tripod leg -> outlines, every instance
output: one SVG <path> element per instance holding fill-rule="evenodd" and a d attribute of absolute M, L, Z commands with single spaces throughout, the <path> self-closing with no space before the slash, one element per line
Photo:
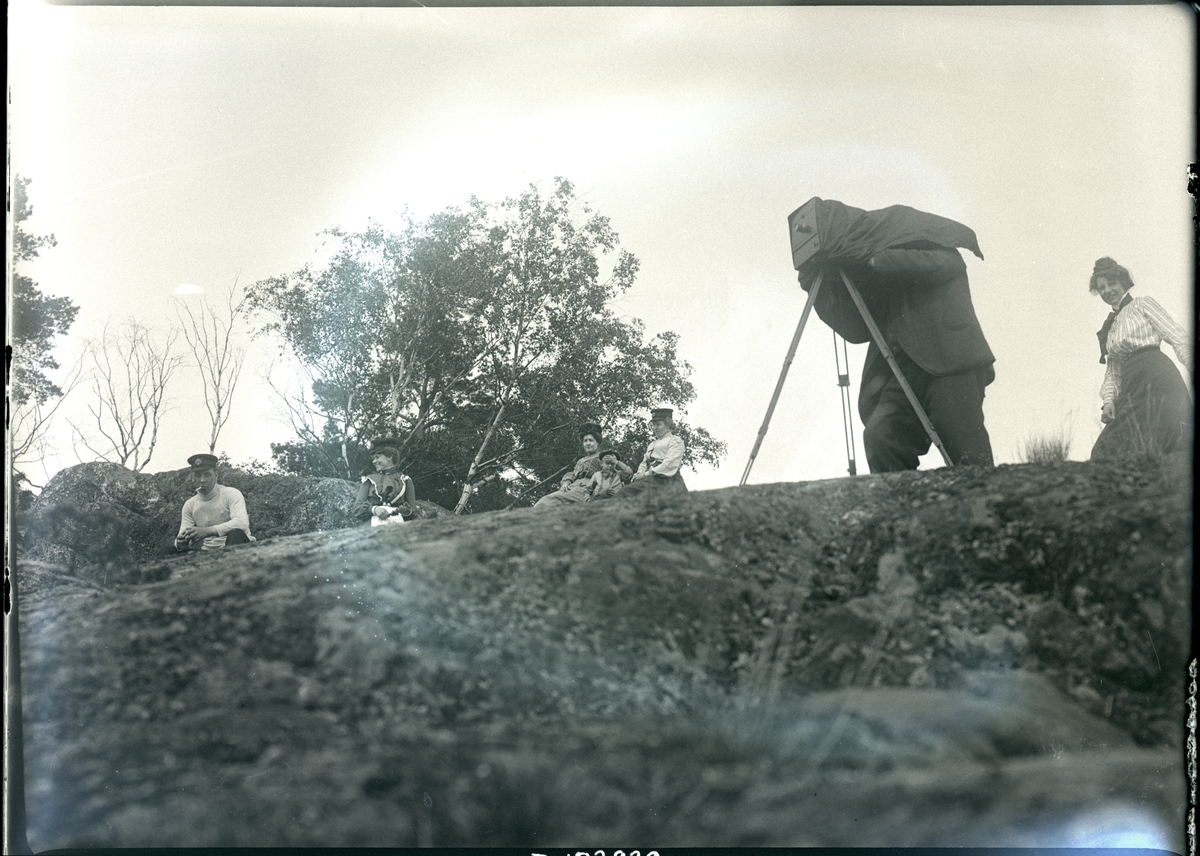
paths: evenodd
<path fill-rule="evenodd" d="M 856 467 L 853 434 L 853 407 L 850 393 L 849 362 L 845 339 L 840 337 L 837 332 L 833 330 L 833 338 L 835 361 L 835 365 L 838 375 L 838 383 L 841 401 L 844 432 L 844 438 L 848 460 L 848 473 L 851 477 L 856 475 Z M 839 338 L 841 342 L 841 355 L 838 351 Z M 845 365 L 845 372 L 841 371 L 843 361 Z"/>
<path fill-rule="evenodd" d="M 766 433 L 775 408 L 809 316 L 816 299 L 822 283 L 822 272 L 818 274 L 810 291 L 788 351 L 777 383 L 748 461 L 738 486 L 745 485 Z"/>
<path fill-rule="evenodd" d="M 926 432 L 942 456 L 948 467 L 954 465 L 935 429 L 897 363 L 881 332 L 857 289 L 843 270 L 838 270 L 841 278 L 870 331 L 873 338 L 888 363 Z"/>

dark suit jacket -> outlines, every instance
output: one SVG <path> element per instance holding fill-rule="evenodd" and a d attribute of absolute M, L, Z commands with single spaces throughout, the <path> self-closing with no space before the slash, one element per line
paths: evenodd
<path fill-rule="evenodd" d="M 866 266 L 849 275 L 859 288 L 889 344 L 900 347 L 919 367 L 935 376 L 946 376 L 972 370 L 978 371 L 983 386 L 994 380 L 994 359 L 973 309 L 965 264 L 957 250 L 924 244 L 882 250 L 874 255 Z M 859 401 L 860 416 L 867 421 L 879 393 L 891 372 L 877 346 L 872 340 L 865 363 Z"/>

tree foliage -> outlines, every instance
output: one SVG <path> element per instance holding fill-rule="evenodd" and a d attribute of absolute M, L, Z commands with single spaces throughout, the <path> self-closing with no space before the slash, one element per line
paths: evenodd
<path fill-rule="evenodd" d="M 46 446 L 46 436 L 56 411 L 63 398 L 81 379 L 81 365 L 73 366 L 64 379 L 54 381 L 50 374 L 61 367 L 53 355 L 56 338 L 66 334 L 74 321 L 78 308 L 69 298 L 46 296 L 20 266 L 37 258 L 42 249 L 56 246 L 54 235 L 35 235 L 27 231 L 25 223 L 34 213 L 27 194 L 30 179 L 17 176 L 11 188 L 9 203 L 12 217 L 13 264 L 9 319 L 8 414 L 13 461 L 26 461 L 39 458 Z"/>
<path fill-rule="evenodd" d="M 677 357 L 677 335 L 667 332 L 648 337 L 641 322 L 618 317 L 610 305 L 636 282 L 637 258 L 622 249 L 610 222 L 578 199 L 569 181 L 559 178 L 548 194 L 534 184 L 518 196 L 493 205 L 475 198 L 418 222 L 410 217 L 396 234 L 375 225 L 356 233 L 332 232 L 328 262 L 257 283 L 248 289 L 248 303 L 264 320 L 264 329 L 277 335 L 288 371 L 275 373 L 272 383 L 299 441 L 272 445 L 276 460 L 285 470 L 355 478 L 367 465 L 366 445 L 389 437 L 402 449 L 403 465 L 423 495 L 448 506 L 461 496 L 464 481 L 478 484 L 472 504 L 478 510 L 537 500 L 532 487 L 578 457 L 577 426 L 586 421 L 598 422 L 627 459 L 638 458 L 650 436 L 644 420 L 648 406 L 664 403 L 682 410 L 696 397 L 688 365 Z M 718 462 L 725 448 L 700 427 L 682 425 L 689 444 L 689 462 Z"/>
<path fill-rule="evenodd" d="M 60 367 L 52 354 L 55 338 L 66 334 L 79 309 L 69 298 L 45 296 L 32 279 L 18 270 L 15 266 L 38 258 L 41 249 L 56 246 L 54 235 L 37 236 L 27 232 L 23 224 L 34 212 L 26 191 L 31 179 L 18 176 L 13 184 L 11 204 L 13 224 L 13 256 L 11 342 L 13 350 L 11 378 L 16 404 L 31 399 L 43 404 L 49 398 L 61 395 L 63 391 L 45 373 Z"/>

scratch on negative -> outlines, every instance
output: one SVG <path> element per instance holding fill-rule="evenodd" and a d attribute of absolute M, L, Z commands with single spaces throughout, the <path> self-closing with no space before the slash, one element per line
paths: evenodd
<path fill-rule="evenodd" d="M 448 22 L 434 11 L 433 9 L 418 0 L 412 0 L 415 4 L 426 10 L 429 14 L 437 19 L 447 26 L 450 26 Z"/>
<path fill-rule="evenodd" d="M 1148 638 L 1151 643 L 1152 649 L 1154 651 L 1158 665 L 1158 669 L 1161 673 L 1161 661 L 1158 656 L 1156 648 L 1154 644 L 1149 630 L 1146 630 Z"/>

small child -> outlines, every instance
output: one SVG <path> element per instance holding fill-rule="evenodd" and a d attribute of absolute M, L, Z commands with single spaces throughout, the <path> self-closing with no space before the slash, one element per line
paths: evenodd
<path fill-rule="evenodd" d="M 611 449 L 607 449 L 600 452 L 598 456 L 601 464 L 600 470 L 593 474 L 589 488 L 591 501 L 612 498 L 624 487 L 624 479 L 632 475 L 632 469 L 621 461 L 617 452 Z"/>

